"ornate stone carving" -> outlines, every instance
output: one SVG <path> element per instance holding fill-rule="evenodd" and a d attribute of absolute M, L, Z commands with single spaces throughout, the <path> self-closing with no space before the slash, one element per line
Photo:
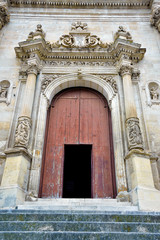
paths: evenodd
<path fill-rule="evenodd" d="M 71 32 L 67 35 L 62 35 L 57 43 L 53 44 L 52 43 L 52 48 L 57 47 L 61 47 L 76 48 L 82 47 L 87 48 L 94 48 L 98 46 L 104 48 L 108 48 L 109 46 L 109 44 L 101 42 L 100 38 L 95 35 L 91 35 L 90 32 L 87 31 L 87 24 L 85 23 L 80 22 L 76 22 L 72 24 L 71 28 Z"/>
<path fill-rule="evenodd" d="M 27 70 L 27 74 L 33 74 L 37 75 L 39 71 L 39 69 L 36 64 L 32 64 L 28 66 Z"/>
<path fill-rule="evenodd" d="M 160 4 L 158 5 L 153 6 L 152 11 L 152 16 L 150 20 L 152 26 L 154 26 L 157 30 L 158 28 L 159 33 L 160 31 Z"/>
<path fill-rule="evenodd" d="M 153 86 L 153 87 L 150 88 L 150 95 L 152 100 L 159 100 L 159 98 L 158 87 Z"/>
<path fill-rule="evenodd" d="M 0 83 L 0 98 L 5 99 L 7 98 L 8 92 L 10 85 L 10 83 L 6 80 L 2 81 Z"/>
<path fill-rule="evenodd" d="M 59 77 L 59 75 L 45 75 L 44 74 L 43 79 L 41 86 L 41 91 L 44 92 L 44 91 L 51 82 L 55 80 L 55 79 Z"/>
<path fill-rule="evenodd" d="M 126 31 L 124 27 L 123 26 L 119 26 L 119 28 L 117 32 L 115 34 L 114 39 L 117 40 L 115 39 L 120 38 L 131 41 L 132 43 L 132 37 L 130 33 Z"/>
<path fill-rule="evenodd" d="M 132 71 L 133 67 L 130 65 L 122 65 L 120 68 L 120 74 L 121 76 L 128 75 L 132 75 Z"/>
<path fill-rule="evenodd" d="M 127 134 L 129 150 L 134 149 L 143 149 L 143 143 L 142 136 L 139 124 L 139 119 L 137 118 L 130 118 L 126 120 Z"/>
<path fill-rule="evenodd" d="M 26 148 L 28 147 L 30 134 L 31 128 L 31 119 L 28 117 L 26 116 L 22 116 L 18 118 L 18 122 L 15 134 L 15 147 L 21 147 Z"/>
<path fill-rule="evenodd" d="M 44 62 L 46 65 L 59 66 L 114 66 L 117 64 L 113 62 L 97 62 L 99 61 L 95 62 L 75 61 L 46 61 Z"/>
<path fill-rule="evenodd" d="M 9 22 L 10 18 L 8 10 L 7 9 L 7 5 L 6 7 L 5 3 L 0 3 L 0 29 L 2 29 L 2 28 L 5 24 Z"/>
<path fill-rule="evenodd" d="M 72 32 L 74 30 L 78 31 L 76 30 L 80 31 L 84 31 L 87 30 L 88 27 L 86 23 L 82 23 L 81 21 L 76 21 L 78 22 L 72 23 L 71 28 Z"/>
<path fill-rule="evenodd" d="M 118 91 L 118 89 L 117 84 L 115 80 L 112 76 L 100 75 L 100 77 L 108 83 L 110 84 L 116 94 Z"/>
<path fill-rule="evenodd" d="M 37 39 L 45 39 L 45 34 L 42 28 L 42 25 L 40 24 L 38 24 L 36 29 L 35 32 L 31 32 L 29 33 L 27 41 L 29 41 Z"/>

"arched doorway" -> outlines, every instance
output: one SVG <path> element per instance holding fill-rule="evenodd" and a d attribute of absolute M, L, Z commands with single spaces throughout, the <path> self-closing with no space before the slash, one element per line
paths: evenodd
<path fill-rule="evenodd" d="M 43 156 L 43 160 L 41 176 L 40 193 L 40 197 L 48 198 L 55 197 L 59 198 L 63 197 L 104 198 L 110 197 L 112 198 L 116 196 L 115 175 L 113 152 L 112 135 L 110 111 L 106 99 L 101 94 L 94 90 L 86 88 L 81 88 L 77 87 L 68 89 L 61 92 L 54 97 L 48 112 L 46 132 Z"/>

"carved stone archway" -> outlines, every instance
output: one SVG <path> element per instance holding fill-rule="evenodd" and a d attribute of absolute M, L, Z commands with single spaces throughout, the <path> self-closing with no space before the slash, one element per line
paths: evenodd
<path fill-rule="evenodd" d="M 125 171 L 123 151 L 123 142 L 122 137 L 121 122 L 119 102 L 118 94 L 116 94 L 114 90 L 110 84 L 106 81 L 99 77 L 90 74 L 86 74 L 82 72 L 81 74 L 77 73 L 70 74 L 64 75 L 66 76 L 59 77 L 50 83 L 47 87 L 43 93 L 41 93 L 39 109 L 38 113 L 37 128 L 35 137 L 34 152 L 34 156 L 32 162 L 32 166 L 31 170 L 29 188 L 29 192 L 34 192 L 35 196 L 38 194 L 40 179 L 41 168 L 43 149 L 45 131 L 46 123 L 46 119 L 48 106 L 55 95 L 62 90 L 66 89 L 70 87 L 89 87 L 96 90 L 104 95 L 110 105 L 112 121 L 113 133 L 114 154 L 115 158 L 115 166 L 116 176 L 117 192 L 126 191 L 127 189 Z M 37 166 L 37 168 L 34 167 Z"/>

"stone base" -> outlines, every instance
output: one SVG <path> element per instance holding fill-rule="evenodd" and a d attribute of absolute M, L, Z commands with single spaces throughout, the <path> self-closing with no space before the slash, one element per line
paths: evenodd
<path fill-rule="evenodd" d="M 25 191 L 17 186 L 13 186 L 9 187 L 0 187 L 0 208 L 8 208 L 13 207 L 13 209 L 16 205 L 20 204 L 23 204 L 25 200 L 25 195 L 26 195 Z"/>
<path fill-rule="evenodd" d="M 131 196 L 133 205 L 137 205 L 140 211 L 149 211 L 154 212 L 152 211 L 160 212 L 160 191 L 156 190 L 155 188 L 151 188 L 137 187 L 131 192 Z"/>

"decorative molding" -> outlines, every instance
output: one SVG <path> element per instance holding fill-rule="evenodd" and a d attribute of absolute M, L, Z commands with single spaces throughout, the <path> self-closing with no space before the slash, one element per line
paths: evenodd
<path fill-rule="evenodd" d="M 22 5 L 25 7 L 45 7 L 56 8 L 54 7 L 63 8 L 67 7 L 70 8 L 111 8 L 115 9 L 124 8 L 132 8 L 130 9 L 139 8 L 149 8 L 151 4 L 151 0 L 120 0 L 109 1 L 99 0 L 91 0 L 93 1 L 85 0 L 86 1 L 82 0 L 51 0 L 47 1 L 47 0 L 42 1 L 30 0 L 27 1 L 23 0 L 9 0 L 9 5 L 13 7 L 19 7 Z"/>
<path fill-rule="evenodd" d="M 28 147 L 30 134 L 31 128 L 31 118 L 30 118 L 26 116 L 21 116 L 18 118 L 18 122 L 15 134 L 15 143 L 14 145 L 15 147 L 26 148 Z"/>
<path fill-rule="evenodd" d="M 67 66 L 72 66 L 70 67 L 77 66 L 99 66 L 97 67 L 102 66 L 116 66 L 116 63 L 108 61 L 107 62 L 103 61 L 105 62 L 98 61 L 100 62 L 96 61 L 96 62 L 91 61 L 93 62 L 83 61 L 65 61 L 61 60 L 63 61 L 45 61 L 44 63 L 45 65 L 54 66 L 62 66 L 60 67 Z"/>
<path fill-rule="evenodd" d="M 116 94 L 118 91 L 118 87 L 116 81 L 112 76 L 100 75 L 101 76 L 99 77 L 105 81 L 110 84 L 110 85 L 113 89 Z"/>
<path fill-rule="evenodd" d="M 142 136 L 139 124 L 139 119 L 137 118 L 132 117 L 132 118 L 127 119 L 126 122 L 127 135 L 129 150 L 136 149 L 144 149 L 143 147 L 143 143 Z"/>
<path fill-rule="evenodd" d="M 10 19 L 9 13 L 7 7 L 7 5 L 6 4 L 1 2 L 0 5 L 0 31 L 4 26 L 4 25 L 8 23 Z"/>
<path fill-rule="evenodd" d="M 48 42 L 42 37 L 34 39 L 34 37 L 26 41 L 19 43 L 19 47 L 16 47 L 15 49 L 17 57 L 24 61 L 28 60 L 32 54 L 36 54 L 39 61 L 45 63 L 46 62 L 55 64 L 56 60 L 58 62 L 63 61 L 61 65 L 65 64 L 69 65 L 73 61 L 75 66 L 77 62 L 86 62 L 85 65 L 89 64 L 94 65 L 96 61 L 101 63 L 99 65 L 105 64 L 114 65 L 118 61 L 120 61 L 121 57 L 125 56 L 130 59 L 133 63 L 139 62 L 143 57 L 146 50 L 143 48 L 141 48 L 141 45 L 137 43 L 133 43 L 129 37 L 127 32 L 124 28 L 120 27 L 119 36 L 114 42 L 110 44 L 101 42 L 100 38 L 95 35 L 92 35 L 87 29 L 87 24 L 85 23 L 77 22 L 72 24 L 70 34 L 62 35 L 58 42 L 52 43 Z M 86 63 L 91 62 L 93 63 Z"/>
<path fill-rule="evenodd" d="M 150 21 L 151 22 L 151 26 L 154 26 L 160 33 L 160 4 L 157 4 L 153 5 L 152 11 L 152 15 Z"/>

